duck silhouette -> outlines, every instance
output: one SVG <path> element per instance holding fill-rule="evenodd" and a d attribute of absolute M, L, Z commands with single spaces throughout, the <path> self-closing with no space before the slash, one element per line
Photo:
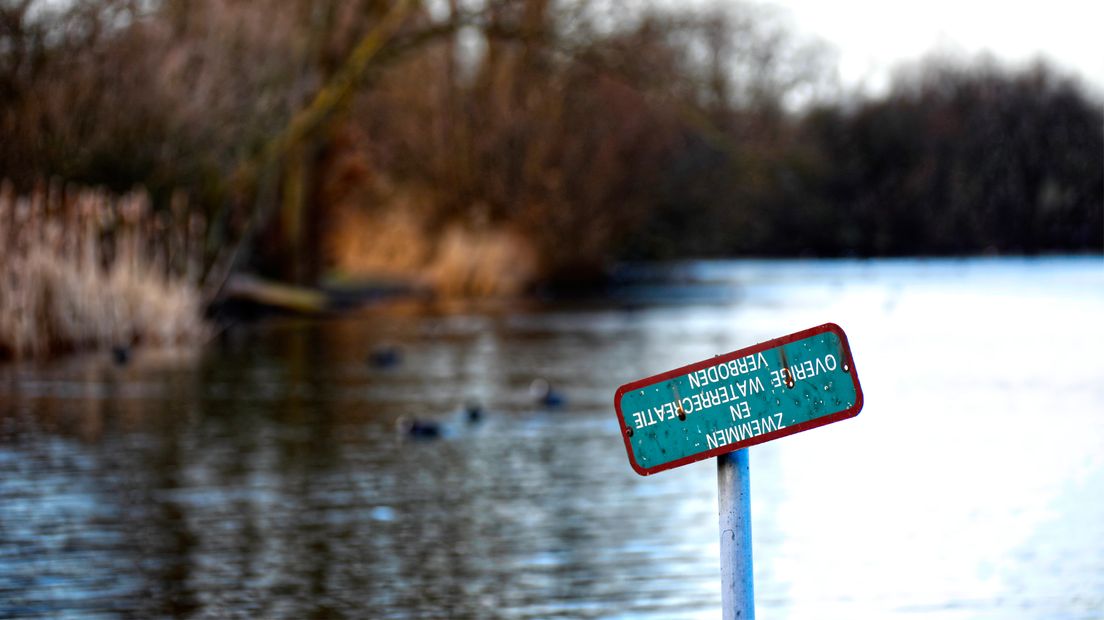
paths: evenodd
<path fill-rule="evenodd" d="M 111 348 L 111 355 L 114 363 L 119 366 L 123 366 L 129 363 L 131 355 L 130 347 L 123 345 L 116 345 Z"/>
<path fill-rule="evenodd" d="M 401 354 L 398 348 L 393 346 L 386 345 L 377 347 L 371 351 L 368 357 L 368 362 L 372 365 L 378 368 L 391 368 L 397 366 L 401 361 Z"/>
<path fill-rule="evenodd" d="M 465 404 L 463 412 L 467 421 L 472 424 L 480 422 L 483 419 L 485 412 L 483 408 L 478 402 L 473 401 L 469 401 Z"/>
<path fill-rule="evenodd" d="M 407 416 L 401 416 L 396 422 L 396 429 L 401 436 L 413 439 L 427 440 L 440 438 L 443 434 L 443 426 L 437 421 L 411 417 Z"/>
<path fill-rule="evenodd" d="M 566 399 L 560 392 L 556 391 L 546 379 L 538 378 L 532 381 L 529 387 L 530 394 L 535 400 L 538 405 L 549 409 L 560 408 L 566 404 Z"/>

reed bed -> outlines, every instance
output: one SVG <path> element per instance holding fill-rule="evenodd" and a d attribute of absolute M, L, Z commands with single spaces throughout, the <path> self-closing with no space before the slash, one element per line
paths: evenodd
<path fill-rule="evenodd" d="M 205 222 L 201 216 L 189 212 L 184 196 L 174 196 L 169 209 L 154 213 L 148 194 L 140 191 L 116 198 L 101 190 L 42 184 L 28 195 L 17 196 L 10 182 L 0 182 L 0 358 L 40 358 L 71 351 L 142 345 L 173 345 L 203 341 L 209 332 L 202 315 L 203 302 L 200 288 Z"/>
<path fill-rule="evenodd" d="M 412 206 L 407 198 L 400 198 L 390 205 L 374 210 L 344 203 L 336 209 L 335 222 L 324 234 L 326 260 L 336 271 L 350 277 L 380 278 L 415 283 L 445 298 L 484 297 L 513 297 L 525 293 L 537 279 L 540 264 L 532 243 L 521 233 L 505 226 L 467 226 L 457 223 L 430 228 L 425 222 L 424 210 Z"/>

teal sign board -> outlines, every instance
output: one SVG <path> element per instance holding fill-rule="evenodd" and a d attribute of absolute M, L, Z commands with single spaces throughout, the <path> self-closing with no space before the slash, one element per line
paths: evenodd
<path fill-rule="evenodd" d="M 826 324 L 626 384 L 616 391 L 615 406 L 630 463 L 638 474 L 648 475 L 856 416 L 863 406 L 863 395 L 846 335 L 838 325 Z"/>

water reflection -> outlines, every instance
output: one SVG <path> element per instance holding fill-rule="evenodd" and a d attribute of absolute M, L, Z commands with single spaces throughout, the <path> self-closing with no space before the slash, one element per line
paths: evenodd
<path fill-rule="evenodd" d="M 645 479 L 630 471 L 612 414 L 612 391 L 623 382 L 830 319 L 847 328 L 867 395 L 867 408 L 859 418 L 752 449 L 758 603 L 764 617 L 1092 618 L 1104 608 L 1104 419 L 1104 367 L 1096 353 L 1104 343 L 1104 267 L 1098 259 L 918 263 L 696 263 L 679 266 L 680 286 L 665 289 L 664 274 L 643 270 L 606 305 L 590 303 L 471 312 L 396 312 L 325 323 L 290 321 L 245 328 L 191 359 L 142 359 L 120 369 L 98 358 L 0 370 L 0 616 L 111 615 L 191 615 L 409 617 L 715 617 L 718 604 L 714 465 L 700 463 Z M 448 431 L 444 441 L 406 441 L 394 432 L 401 415 L 435 420 Z M 533 403 L 528 384 L 538 375 L 566 390 L 568 407 L 548 411 Z M 380 343 L 399 348 L 402 363 L 381 369 L 367 359 Z M 488 410 L 483 422 L 470 424 L 461 407 L 473 398 Z"/>

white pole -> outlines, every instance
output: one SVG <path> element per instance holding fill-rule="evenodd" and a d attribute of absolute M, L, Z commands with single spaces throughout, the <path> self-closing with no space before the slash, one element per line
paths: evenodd
<path fill-rule="evenodd" d="M 754 607 L 748 451 L 747 448 L 718 456 L 718 477 L 721 569 L 723 620 L 754 620 Z"/>

